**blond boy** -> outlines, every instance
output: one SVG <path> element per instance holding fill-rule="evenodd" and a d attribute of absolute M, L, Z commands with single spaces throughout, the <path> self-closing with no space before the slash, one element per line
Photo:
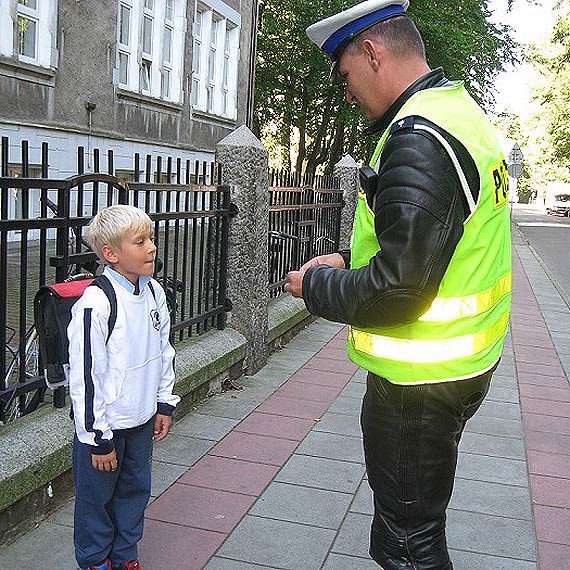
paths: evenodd
<path fill-rule="evenodd" d="M 174 350 L 169 341 L 169 314 L 163 289 L 152 277 L 156 253 L 151 220 L 142 210 L 131 206 L 119 205 L 106 208 L 94 217 L 88 228 L 86 240 L 106 266 L 100 279 L 108 280 L 113 294 L 109 296 L 99 287 L 89 286 L 72 309 L 72 318 L 68 328 L 71 396 L 75 426 L 73 464 L 76 493 L 74 533 L 76 557 L 81 569 L 110 570 L 139 570 L 138 545 L 143 533 L 144 511 L 150 497 L 152 442 L 165 439 L 172 424 L 172 414 L 180 398 L 172 393 L 174 382 L 173 358 Z"/>

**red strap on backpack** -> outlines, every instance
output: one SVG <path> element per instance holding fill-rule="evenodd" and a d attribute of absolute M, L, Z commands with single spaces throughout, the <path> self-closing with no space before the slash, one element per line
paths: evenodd
<path fill-rule="evenodd" d="M 86 288 L 94 281 L 93 277 L 88 279 L 83 279 L 75 281 L 51 284 L 47 285 L 53 292 L 61 298 L 72 298 L 81 296 Z"/>

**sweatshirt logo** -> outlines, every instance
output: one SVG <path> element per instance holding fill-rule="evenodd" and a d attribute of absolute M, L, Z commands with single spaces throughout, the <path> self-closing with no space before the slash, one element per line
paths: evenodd
<path fill-rule="evenodd" d="M 158 331 L 160 328 L 160 317 L 158 311 L 159 310 L 153 309 L 150 314 L 151 319 L 153 327 Z"/>

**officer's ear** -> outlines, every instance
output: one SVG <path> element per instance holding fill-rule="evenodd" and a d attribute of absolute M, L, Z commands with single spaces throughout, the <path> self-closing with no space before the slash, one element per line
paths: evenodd
<path fill-rule="evenodd" d="M 375 72 L 379 70 L 380 64 L 380 47 L 377 43 L 372 41 L 366 38 L 362 43 L 361 49 L 366 58 L 366 60 Z"/>

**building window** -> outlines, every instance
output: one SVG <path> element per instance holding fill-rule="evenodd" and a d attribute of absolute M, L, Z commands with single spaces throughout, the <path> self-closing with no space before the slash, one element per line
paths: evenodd
<path fill-rule="evenodd" d="M 168 22 L 173 22 L 174 20 L 174 0 L 166 0 L 165 11 L 165 20 Z"/>
<path fill-rule="evenodd" d="M 119 84 L 127 85 L 129 78 L 129 62 L 131 39 L 130 41 L 131 17 L 131 7 L 124 4 L 120 4 L 119 9 L 118 42 Z"/>
<path fill-rule="evenodd" d="M 117 30 L 117 82 L 120 87 L 146 95 L 174 102 L 182 102 L 182 71 L 186 26 L 185 14 L 186 4 L 183 0 L 120 0 Z"/>
<path fill-rule="evenodd" d="M 56 42 L 57 0 L 0 0 L 0 55 L 17 59 L 25 63 L 50 68 L 55 68 L 57 59 Z"/>
<path fill-rule="evenodd" d="M 201 85 L 200 76 L 201 78 L 201 65 L 202 43 L 202 33 L 203 11 L 198 7 L 196 7 L 193 24 L 193 40 L 192 63 L 192 77 L 191 100 L 191 105 L 194 107 L 198 105 L 199 96 L 199 92 Z"/>
<path fill-rule="evenodd" d="M 35 61 L 37 56 L 37 39 L 39 16 L 38 5 L 37 0 L 18 0 L 18 13 L 17 18 L 18 40 L 18 54 L 23 59 L 28 58 Z"/>
<path fill-rule="evenodd" d="M 207 103 L 206 107 L 209 113 L 215 113 L 215 94 L 217 70 L 216 68 L 217 52 L 217 40 L 219 24 L 218 20 L 212 18 L 210 33 L 210 48 L 208 58 L 207 81 Z"/>
<path fill-rule="evenodd" d="M 203 3 L 196 4 L 194 16 L 193 37 L 191 104 L 194 109 L 233 119 L 236 117 L 238 52 L 240 15 L 228 6 L 220 2 L 216 2 L 214 9 Z"/>
<path fill-rule="evenodd" d="M 230 65 L 231 55 L 232 33 L 233 28 L 228 26 L 225 31 L 224 46 L 224 55 L 222 81 L 222 114 L 227 115 L 230 108 L 229 92 L 230 86 Z"/>
<path fill-rule="evenodd" d="M 163 33 L 162 54 L 161 85 L 161 97 L 167 99 L 170 97 L 170 86 L 172 71 L 172 54 L 174 27 L 173 16 L 173 0 L 167 1 L 165 7 L 165 20 Z"/>

